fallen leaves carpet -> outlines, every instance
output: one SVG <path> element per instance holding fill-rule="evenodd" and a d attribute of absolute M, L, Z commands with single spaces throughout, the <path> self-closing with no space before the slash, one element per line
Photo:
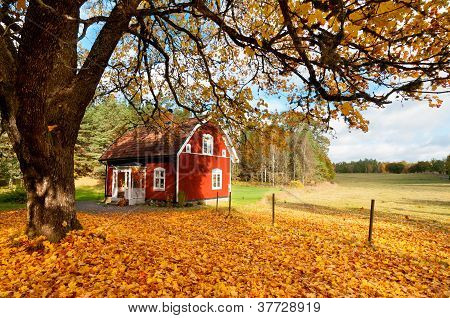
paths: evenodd
<path fill-rule="evenodd" d="M 79 213 L 79 218 L 84 227 L 82 231 L 71 232 L 62 242 L 55 244 L 40 239 L 30 240 L 19 234 L 25 225 L 26 215 L 24 211 L 0 212 L 0 296 L 5 297 L 450 297 L 448 232 L 385 222 L 376 223 L 376 238 L 373 247 L 364 242 L 367 228 L 365 220 L 317 215 L 307 215 L 294 218 L 282 213 L 276 226 L 272 228 L 269 217 L 259 217 L 257 212 L 247 214 L 235 213 L 231 219 L 207 209 L 186 211 L 176 210 L 162 212 L 93 214 Z"/>

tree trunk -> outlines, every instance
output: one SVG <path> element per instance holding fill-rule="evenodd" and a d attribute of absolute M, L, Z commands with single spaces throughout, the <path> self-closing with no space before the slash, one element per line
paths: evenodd
<path fill-rule="evenodd" d="M 28 198 L 28 211 L 27 234 L 32 237 L 43 235 L 51 241 L 59 241 L 68 231 L 82 228 L 76 217 L 75 206 L 74 163 L 74 148 L 81 122 L 87 106 L 90 102 L 110 57 L 122 36 L 128 28 L 129 21 L 141 1 L 119 1 L 112 10 L 81 67 L 78 67 L 77 45 L 79 28 L 80 7 L 86 1 L 58 0 L 46 0 L 45 4 L 37 1 L 29 1 L 18 47 L 8 37 L 0 36 L 0 105 L 1 125 L 7 132 L 19 161 Z"/>
<path fill-rule="evenodd" d="M 25 187 L 27 191 L 27 209 L 28 215 L 26 232 L 28 236 L 33 237 L 42 235 L 54 242 L 58 241 L 65 236 L 68 231 L 72 230 L 81 229 L 81 225 L 77 219 L 75 209 L 74 162 L 73 156 L 75 148 L 71 145 L 57 146 L 54 145 L 50 156 L 44 154 L 38 155 L 37 152 L 42 145 L 33 145 L 33 157 L 28 160 L 21 156 L 19 158 L 24 178 Z M 43 139 L 41 143 L 46 142 Z"/>

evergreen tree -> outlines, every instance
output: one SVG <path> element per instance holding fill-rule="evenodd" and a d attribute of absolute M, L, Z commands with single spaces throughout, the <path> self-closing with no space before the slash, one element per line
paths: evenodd
<path fill-rule="evenodd" d="M 109 99 L 89 106 L 83 119 L 75 148 L 75 177 L 86 176 L 100 176 L 104 174 L 104 167 L 98 160 L 111 143 L 128 129 L 138 124 L 139 120 L 138 116 L 135 110 L 115 100 Z"/>

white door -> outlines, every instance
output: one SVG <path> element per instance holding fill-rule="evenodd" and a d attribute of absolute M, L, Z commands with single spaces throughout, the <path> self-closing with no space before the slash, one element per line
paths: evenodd
<path fill-rule="evenodd" d="M 128 199 L 130 196 L 131 189 L 130 185 L 131 181 L 131 174 L 130 169 L 114 169 L 113 171 L 112 186 L 112 198 L 114 199 L 118 199 L 120 193 L 120 197 L 122 198 Z"/>
<path fill-rule="evenodd" d="M 130 184 L 131 186 L 131 196 L 129 202 L 130 205 L 139 204 L 145 203 L 145 189 L 146 171 L 145 169 L 137 168 L 132 175 Z"/>
<path fill-rule="evenodd" d="M 112 198 L 118 200 L 119 196 L 124 198 L 128 200 L 129 205 L 133 205 L 141 203 L 145 203 L 145 192 L 146 170 L 139 167 L 137 173 L 135 169 L 133 173 L 131 168 L 127 169 L 113 169 L 112 188 Z"/>

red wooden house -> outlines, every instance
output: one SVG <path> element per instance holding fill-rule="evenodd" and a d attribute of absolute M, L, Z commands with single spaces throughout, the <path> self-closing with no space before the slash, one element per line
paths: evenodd
<path fill-rule="evenodd" d="M 144 202 L 148 200 L 179 201 L 182 195 L 186 201 L 216 199 L 217 195 L 221 198 L 227 198 L 231 188 L 231 178 L 232 162 L 239 161 L 236 152 L 228 135 L 219 127 L 211 123 L 201 123 L 195 119 L 191 119 L 179 124 L 173 123 L 167 126 L 163 131 L 142 126 L 126 132 L 111 145 L 101 157 L 100 161 L 106 163 L 107 176 L 105 183 L 105 196 L 107 201 L 117 201 L 124 197 L 130 205 Z"/>

